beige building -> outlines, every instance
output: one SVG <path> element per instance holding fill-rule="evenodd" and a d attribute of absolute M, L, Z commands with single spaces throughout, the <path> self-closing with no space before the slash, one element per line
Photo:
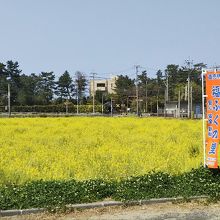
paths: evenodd
<path fill-rule="evenodd" d="M 113 77 L 109 79 L 99 80 L 94 80 L 94 83 L 93 80 L 90 80 L 90 95 L 92 95 L 95 93 L 93 92 L 100 91 L 107 92 L 109 94 L 113 94 L 115 93 L 114 89 L 116 85 L 115 84 L 117 77 Z"/>

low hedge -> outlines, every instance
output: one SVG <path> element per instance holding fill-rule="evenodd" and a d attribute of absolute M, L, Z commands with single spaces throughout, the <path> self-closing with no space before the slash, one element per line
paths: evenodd
<path fill-rule="evenodd" d="M 42 105 L 24 106 L 11 106 L 11 111 L 14 112 L 26 112 L 45 113 L 65 113 L 66 111 L 66 106 L 63 104 L 59 104 L 55 105 Z M 92 113 L 93 111 L 93 105 L 79 105 L 78 107 L 79 113 Z M 77 106 L 71 103 L 71 104 L 68 105 L 68 112 L 71 113 L 76 113 L 77 111 Z M 95 112 L 101 112 L 102 110 L 102 106 L 100 105 L 95 105 Z M 1 107 L 0 108 L 0 112 L 4 112 L 6 111 L 5 108 Z M 106 111 L 105 107 L 104 110 L 105 111 Z"/>
<path fill-rule="evenodd" d="M 107 197 L 115 192 L 115 188 L 114 184 L 104 182 L 100 180 L 94 180 L 88 181 L 78 182 L 74 180 L 64 181 L 43 181 L 41 180 L 28 183 L 21 186 L 17 186 L 13 185 L 1 187 L 0 192 L 0 209 L 20 209 L 36 207 L 45 207 L 62 206 L 67 204 L 82 203 L 97 201 Z"/>
<path fill-rule="evenodd" d="M 210 171 L 201 167 L 202 168 L 194 169 L 190 172 L 174 176 L 164 173 L 159 172 L 159 173 L 152 172 L 143 176 L 133 177 L 117 182 L 109 182 L 101 180 L 77 181 L 73 180 L 59 181 L 35 181 L 20 185 L 15 185 L 13 184 L 0 187 L 0 210 L 11 209 L 21 209 L 39 207 L 60 207 L 69 204 L 92 202 L 102 200 L 106 198 L 110 198 L 123 201 L 167 197 L 176 197 L 181 196 L 185 198 L 193 196 L 207 195 L 214 199 L 220 200 L 220 177 L 218 174 L 214 174 Z"/>

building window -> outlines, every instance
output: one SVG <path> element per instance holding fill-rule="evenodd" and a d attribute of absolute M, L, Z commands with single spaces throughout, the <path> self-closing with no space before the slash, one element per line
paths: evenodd
<path fill-rule="evenodd" d="M 105 87 L 105 83 L 97 83 L 97 87 Z"/>

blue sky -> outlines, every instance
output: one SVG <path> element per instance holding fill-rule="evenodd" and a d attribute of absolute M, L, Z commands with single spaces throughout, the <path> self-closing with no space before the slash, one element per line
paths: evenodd
<path fill-rule="evenodd" d="M 157 69 L 164 69 L 167 64 L 175 64 L 184 65 L 184 60 L 190 57 L 195 63 L 202 62 L 206 63 L 210 66 L 220 64 L 219 56 L 220 48 L 220 0 L 215 0 L 0 0 L 1 5 L 0 22 L 0 62 L 5 62 L 12 59 L 18 61 L 22 70 L 25 74 L 36 73 L 43 71 L 53 71 L 59 77 L 66 69 L 72 74 L 79 69 L 89 75 L 92 72 L 97 72 L 99 76 L 107 76 L 111 73 L 134 73 L 133 65 L 138 64 L 147 68 L 149 74 L 153 77 Z"/>

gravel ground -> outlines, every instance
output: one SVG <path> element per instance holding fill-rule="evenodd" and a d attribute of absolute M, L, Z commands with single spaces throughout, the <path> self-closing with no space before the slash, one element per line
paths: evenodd
<path fill-rule="evenodd" d="M 153 219 L 157 220 L 168 219 L 187 219 L 191 220 L 220 219 L 220 203 L 212 204 L 207 204 L 204 201 L 200 202 L 183 203 L 175 204 L 170 203 L 156 204 L 138 206 L 122 207 L 109 207 L 78 211 L 62 214 L 50 214 L 46 213 L 40 214 L 19 216 L 7 217 L 2 218 L 2 220 L 41 220 L 39 219 L 52 220 L 58 219 L 61 220 L 72 220 L 76 219 L 83 220 L 93 220 L 97 219 L 102 220 L 118 220 L 124 219 L 133 220 Z"/>

